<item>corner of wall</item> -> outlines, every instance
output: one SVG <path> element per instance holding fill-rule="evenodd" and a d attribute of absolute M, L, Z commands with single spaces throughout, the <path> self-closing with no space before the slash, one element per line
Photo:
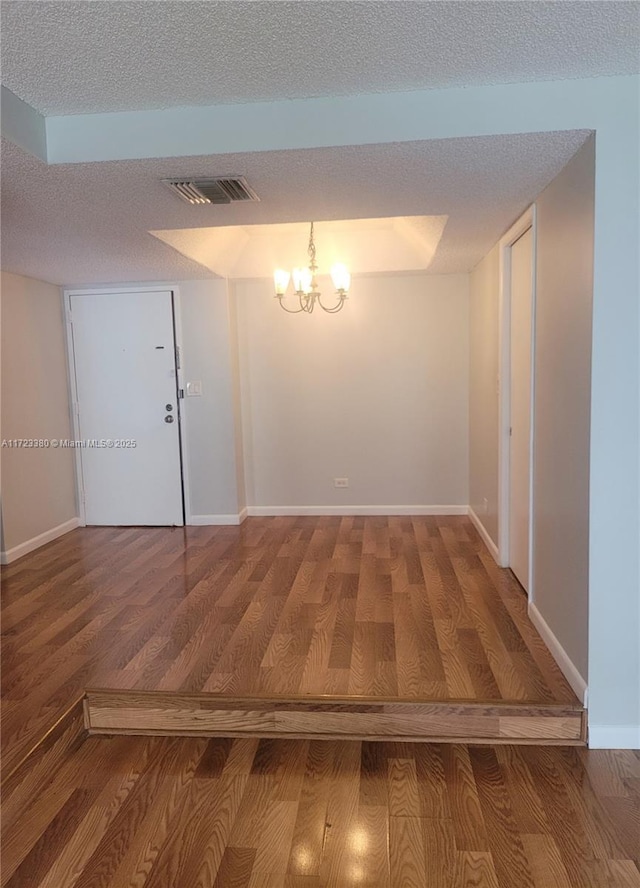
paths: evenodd
<path fill-rule="evenodd" d="M 490 553 L 498 565 L 500 566 L 500 560 L 498 547 L 490 535 L 487 529 L 477 514 L 472 506 L 468 506 L 468 514 L 471 520 Z"/>
<path fill-rule="evenodd" d="M 542 638 L 571 687 L 583 706 L 587 707 L 588 699 L 588 688 L 587 683 L 548 624 L 533 602 L 529 600 L 528 609 L 528 615 Z"/>

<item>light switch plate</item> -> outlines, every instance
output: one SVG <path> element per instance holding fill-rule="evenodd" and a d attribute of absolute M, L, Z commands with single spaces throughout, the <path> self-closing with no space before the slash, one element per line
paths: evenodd
<path fill-rule="evenodd" d="M 186 393 L 188 397 L 198 396 L 202 396 L 202 382 L 199 380 L 187 382 L 186 389 Z"/>

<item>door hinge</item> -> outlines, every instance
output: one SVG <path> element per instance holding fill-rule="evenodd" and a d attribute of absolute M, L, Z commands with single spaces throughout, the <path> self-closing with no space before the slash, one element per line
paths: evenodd
<path fill-rule="evenodd" d="M 175 357 L 176 369 L 181 369 L 180 351 L 180 347 L 176 345 L 175 348 Z"/>

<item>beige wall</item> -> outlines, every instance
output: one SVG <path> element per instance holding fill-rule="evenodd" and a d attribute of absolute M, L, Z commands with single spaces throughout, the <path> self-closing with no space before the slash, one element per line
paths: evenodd
<path fill-rule="evenodd" d="M 1 439 L 67 439 L 73 437 L 71 427 L 66 350 L 61 292 L 58 287 L 41 281 L 3 272 L 1 276 L 1 356 L 2 364 Z M 3 447 L 1 451 L 3 542 L 3 551 L 8 551 L 75 518 L 77 514 L 73 454 L 71 449 Z"/>
<path fill-rule="evenodd" d="M 234 430 L 234 452 L 236 467 L 236 477 L 238 508 L 239 512 L 243 511 L 247 505 L 246 495 L 243 430 L 242 425 L 242 404 L 240 370 L 240 359 L 238 329 L 237 304 L 230 282 L 226 280 L 226 285 L 229 309 L 230 364 L 231 372 L 231 387 Z"/>
<path fill-rule="evenodd" d="M 254 507 L 310 507 L 467 505 L 468 494 L 468 275 L 398 275 L 355 279 L 347 306 L 335 317 L 318 310 L 312 316 L 284 314 L 275 300 L 270 280 L 236 281 L 234 287 L 238 310 L 247 500 Z M 349 477 L 347 490 L 334 488 L 335 477 Z M 331 282 L 323 279 L 320 287 L 331 295 Z"/>
<path fill-rule="evenodd" d="M 196 521 L 215 516 L 236 516 L 244 504 L 241 483 L 241 466 L 238 462 L 239 412 L 235 378 L 235 336 L 226 280 L 183 281 L 179 285 L 183 351 L 182 355 L 185 381 L 199 380 L 202 384 L 202 396 L 186 397 L 183 403 L 186 412 L 188 433 L 186 458 L 188 466 L 191 514 Z"/>
<path fill-rule="evenodd" d="M 536 606 L 584 679 L 588 677 L 588 650 L 590 393 L 592 317 L 594 215 L 594 139 L 590 139 L 537 200 L 537 256 L 534 471 L 534 551 L 533 570 Z"/>
<path fill-rule="evenodd" d="M 498 303 L 499 285 L 499 248 L 497 244 L 471 274 L 470 282 L 469 337 L 470 341 L 469 370 L 469 455 L 470 473 L 469 480 L 470 494 L 469 503 L 494 543 L 498 543 L 498 429 L 499 319 Z"/>

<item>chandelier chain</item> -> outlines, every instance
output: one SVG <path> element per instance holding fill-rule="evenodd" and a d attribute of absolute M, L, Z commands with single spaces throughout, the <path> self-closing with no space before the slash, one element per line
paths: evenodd
<path fill-rule="evenodd" d="M 317 270 L 316 257 L 316 249 L 314 239 L 314 224 L 315 223 L 311 222 L 310 232 L 310 236 L 308 248 L 308 253 L 310 261 L 309 267 L 313 271 Z"/>

